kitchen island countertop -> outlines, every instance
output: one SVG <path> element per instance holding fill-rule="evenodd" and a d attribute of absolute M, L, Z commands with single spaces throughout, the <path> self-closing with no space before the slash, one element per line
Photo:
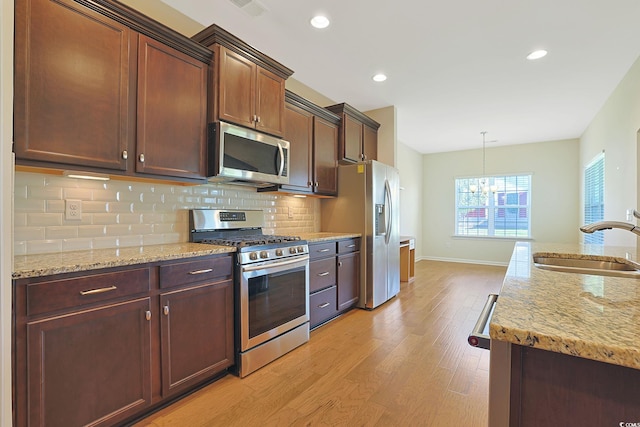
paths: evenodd
<path fill-rule="evenodd" d="M 566 254 L 573 258 L 608 258 L 638 266 L 638 252 L 637 248 L 612 247 L 593 245 L 570 245 L 517 242 L 500 293 L 490 325 L 490 336 L 492 340 L 498 340 L 623 366 L 640 369 L 640 286 L 640 279 L 560 272 L 541 269 L 534 265 L 532 254 Z"/>
<path fill-rule="evenodd" d="M 64 252 L 15 256 L 12 278 L 15 279 L 46 276 L 56 274 L 91 270 L 103 268 L 123 266 L 208 255 L 235 252 L 234 247 L 192 243 L 176 243 L 170 244 L 152 245 Z"/>

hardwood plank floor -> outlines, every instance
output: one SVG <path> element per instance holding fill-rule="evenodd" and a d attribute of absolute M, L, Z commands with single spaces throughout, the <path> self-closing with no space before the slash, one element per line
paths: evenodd
<path fill-rule="evenodd" d="M 489 352 L 471 347 L 466 343 L 467 333 L 472 329 L 489 293 L 498 293 L 507 268 L 501 267 L 427 261 L 421 261 L 416 264 L 416 276 L 413 282 L 402 283 L 400 295 L 373 311 L 355 309 L 312 332 L 309 342 L 243 379 L 228 375 L 137 423 L 135 427 L 281 426 L 487 426 Z"/>

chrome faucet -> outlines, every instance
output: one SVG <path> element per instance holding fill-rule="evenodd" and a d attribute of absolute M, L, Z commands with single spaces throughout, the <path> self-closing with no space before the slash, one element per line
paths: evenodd
<path fill-rule="evenodd" d="M 581 227 L 580 226 L 580 230 L 585 233 L 591 233 L 607 229 L 614 229 L 614 228 L 626 230 L 640 236 L 640 228 L 633 224 L 624 222 L 616 221 L 601 221 L 588 224 Z M 637 210 L 633 210 L 633 217 L 640 219 L 640 214 Z"/>

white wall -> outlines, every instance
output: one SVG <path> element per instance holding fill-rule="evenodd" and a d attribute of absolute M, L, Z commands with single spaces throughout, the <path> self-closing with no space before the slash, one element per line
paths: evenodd
<path fill-rule="evenodd" d="M 532 173 L 531 220 L 532 238 L 537 241 L 574 243 L 578 241 L 579 231 L 579 140 L 566 140 L 520 145 L 486 148 L 486 175 Z M 513 249 L 514 239 L 466 238 L 454 237 L 455 211 L 455 197 L 454 184 L 457 177 L 477 176 L 482 174 L 482 149 L 424 155 L 423 232 L 423 256 L 429 259 L 504 264 L 508 262 Z"/>
<path fill-rule="evenodd" d="M 12 238 L 12 202 L 13 174 L 12 151 L 13 85 L 13 28 L 14 6 L 13 0 L 3 0 L 0 4 L 0 50 L 3 54 L 0 58 L 0 208 L 0 285 L 0 341 L 0 396 L 0 426 L 8 426 L 12 425 L 11 374 L 11 311 L 11 273 L 13 269 Z"/>
<path fill-rule="evenodd" d="M 423 217 L 422 213 L 424 189 L 423 182 L 423 166 L 422 155 L 408 146 L 400 142 L 397 146 L 397 162 L 396 166 L 400 172 L 400 234 L 403 236 L 411 236 L 415 237 L 416 250 L 416 260 L 422 259 L 423 251 Z"/>
<path fill-rule="evenodd" d="M 613 220 L 626 221 L 626 209 L 637 208 L 638 175 L 637 170 L 637 133 L 640 128 L 640 58 L 630 69 L 586 130 L 580 140 L 580 156 L 581 174 L 589 162 L 601 151 L 605 150 L 605 220 Z M 622 246 L 636 246 L 637 239 L 633 233 L 621 230 L 608 230 L 604 232 L 605 245 Z M 584 216 L 581 212 L 581 222 Z M 581 190 L 583 185 L 581 176 Z"/>

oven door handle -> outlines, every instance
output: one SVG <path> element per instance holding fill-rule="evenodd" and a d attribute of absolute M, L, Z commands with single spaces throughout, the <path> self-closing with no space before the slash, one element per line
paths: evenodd
<path fill-rule="evenodd" d="M 243 272 L 247 272 L 251 271 L 262 270 L 266 268 L 275 268 L 288 265 L 306 261 L 310 258 L 307 254 L 303 256 L 299 256 L 292 259 L 267 264 L 253 265 L 243 266 L 242 269 Z"/>
<path fill-rule="evenodd" d="M 489 294 L 486 302 L 473 330 L 468 337 L 468 341 L 469 345 L 485 349 L 490 349 L 490 337 L 483 332 L 492 315 L 495 304 L 499 296 L 495 294 Z"/>

